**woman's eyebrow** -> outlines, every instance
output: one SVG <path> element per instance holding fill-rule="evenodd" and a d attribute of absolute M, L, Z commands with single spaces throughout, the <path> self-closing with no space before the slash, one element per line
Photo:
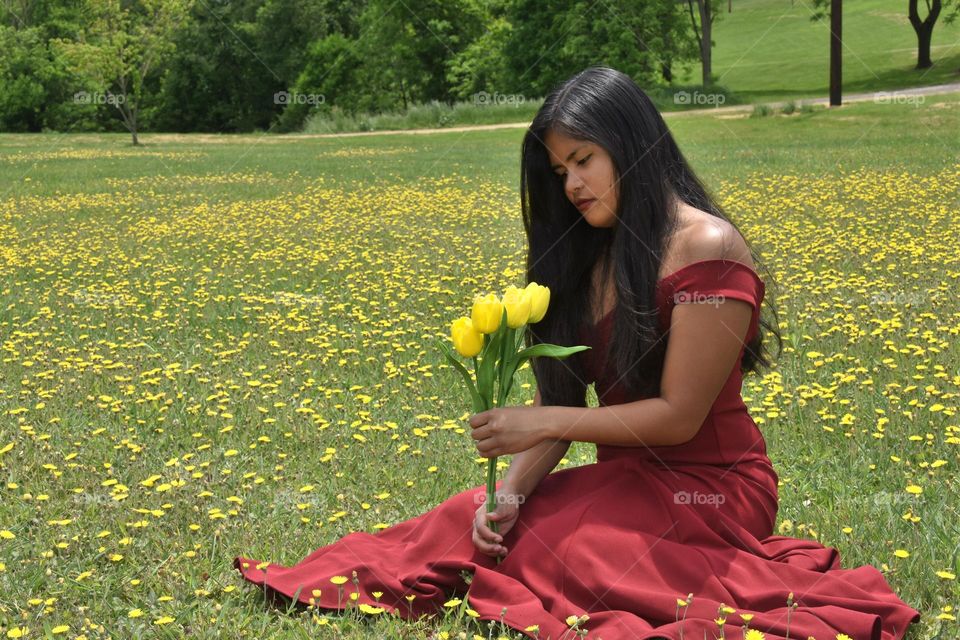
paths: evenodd
<path fill-rule="evenodd" d="M 569 161 L 576 153 L 587 145 L 580 145 L 582 146 L 578 147 L 568 155 L 565 161 Z M 551 165 L 551 169 L 555 170 L 556 169 L 560 167 L 562 165 Z"/>

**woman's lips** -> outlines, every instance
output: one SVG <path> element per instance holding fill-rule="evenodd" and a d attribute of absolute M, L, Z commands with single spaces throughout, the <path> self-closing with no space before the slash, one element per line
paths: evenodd
<path fill-rule="evenodd" d="M 592 204 L 597 200 L 593 199 L 588 199 L 590 200 L 585 200 L 576 204 L 577 208 L 581 211 L 585 210 L 592 206 Z"/>

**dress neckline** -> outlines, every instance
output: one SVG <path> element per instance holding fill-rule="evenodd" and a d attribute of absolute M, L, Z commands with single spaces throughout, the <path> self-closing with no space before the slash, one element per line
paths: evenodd
<path fill-rule="evenodd" d="M 658 292 L 660 291 L 660 285 L 666 281 L 673 278 L 691 267 L 718 262 L 726 263 L 734 266 L 739 266 L 745 269 L 754 276 L 756 280 L 762 284 L 763 282 L 754 269 L 744 263 L 738 261 L 722 259 L 705 259 L 689 263 L 683 266 L 671 273 L 659 279 L 656 284 Z M 613 305 L 615 306 L 609 311 L 597 322 L 588 326 L 595 328 L 600 326 L 613 315 L 617 305 Z"/>

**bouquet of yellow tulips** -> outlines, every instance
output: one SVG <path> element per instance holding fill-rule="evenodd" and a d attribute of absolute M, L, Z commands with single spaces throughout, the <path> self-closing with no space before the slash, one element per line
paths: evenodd
<path fill-rule="evenodd" d="M 532 357 L 552 357 L 562 359 L 591 347 L 585 346 L 566 347 L 541 343 L 519 351 L 523 341 L 525 325 L 539 322 L 545 315 L 549 304 L 550 292 L 548 287 L 531 282 L 524 289 L 511 285 L 506 288 L 502 299 L 492 293 L 475 297 L 470 316 L 457 318 L 451 324 L 451 338 L 456 351 L 463 357 L 473 359 L 473 377 L 444 343 L 440 343 L 446 357 L 464 379 L 471 396 L 474 414 L 504 405 L 512 387 L 515 371 Z M 487 512 L 494 511 L 495 504 L 496 457 L 488 459 L 487 482 Z M 491 521 L 491 529 L 497 532 L 497 521 Z"/>

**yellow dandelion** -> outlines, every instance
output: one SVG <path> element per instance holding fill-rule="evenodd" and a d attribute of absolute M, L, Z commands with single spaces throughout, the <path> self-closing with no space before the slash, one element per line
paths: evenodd
<path fill-rule="evenodd" d="M 450 608 L 455 607 L 460 604 L 462 600 L 458 598 L 454 598 L 445 602 L 443 606 L 446 607 Z"/>
<path fill-rule="evenodd" d="M 383 612 L 385 609 L 381 607 L 377 607 L 366 604 L 360 604 L 359 609 L 364 613 L 372 615 L 375 615 Z"/>
<path fill-rule="evenodd" d="M 910 553 L 906 550 L 902 549 L 898 549 L 894 551 L 894 555 L 899 558 L 905 558 L 909 557 Z"/>
<path fill-rule="evenodd" d="M 763 632 L 755 629 L 749 629 L 745 635 L 744 640 L 765 640 L 765 636 Z"/>
<path fill-rule="evenodd" d="M 337 586 L 345 584 L 349 579 L 345 576 L 335 576 L 330 578 L 330 582 Z"/>

